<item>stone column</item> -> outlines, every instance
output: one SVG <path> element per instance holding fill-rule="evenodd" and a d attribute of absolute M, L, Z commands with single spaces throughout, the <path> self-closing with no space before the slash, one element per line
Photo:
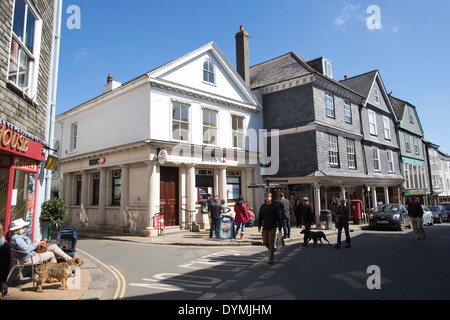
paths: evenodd
<path fill-rule="evenodd" d="M 371 190 L 372 188 L 372 194 L 373 208 L 376 208 L 377 206 L 377 200 L 376 191 L 376 187 L 372 187 Z"/>
<path fill-rule="evenodd" d="M 385 186 L 384 189 L 384 196 L 385 198 L 384 202 L 385 204 L 389 204 L 390 203 L 389 200 L 389 194 L 388 187 Z"/>
<path fill-rule="evenodd" d="M 82 177 L 81 198 L 81 204 L 80 202 L 81 214 L 82 216 L 79 218 L 81 219 L 83 223 L 87 221 L 87 210 L 88 200 L 89 180 L 89 172 L 87 171 L 83 171 L 82 173 Z"/>
<path fill-rule="evenodd" d="M 129 203 L 129 165 L 122 165 L 121 168 L 121 190 L 120 213 L 120 223 L 119 227 L 121 228 L 122 232 L 129 232 L 129 224 L 127 220 L 127 215 Z"/>
<path fill-rule="evenodd" d="M 320 229 L 320 213 L 321 209 L 320 192 L 320 187 L 318 183 L 314 183 L 314 202 L 315 214 L 316 228 L 319 229 Z"/>
<path fill-rule="evenodd" d="M 160 167 L 158 163 L 153 161 L 147 161 L 148 168 L 147 173 L 147 187 L 148 201 L 146 223 L 147 227 L 142 231 L 142 235 L 148 237 L 152 236 L 153 224 L 153 219 L 156 214 L 160 212 Z"/>
<path fill-rule="evenodd" d="M 221 167 L 219 173 L 219 192 L 218 197 L 219 195 L 219 201 L 223 199 L 226 201 L 227 201 L 227 184 L 226 180 L 227 174 L 227 170 L 225 166 L 225 168 Z"/>
<path fill-rule="evenodd" d="M 98 218 L 98 223 L 101 230 L 107 229 L 106 228 L 107 221 L 106 218 L 107 193 L 107 178 L 108 170 L 104 168 L 100 168 L 100 175 L 99 196 Z"/>

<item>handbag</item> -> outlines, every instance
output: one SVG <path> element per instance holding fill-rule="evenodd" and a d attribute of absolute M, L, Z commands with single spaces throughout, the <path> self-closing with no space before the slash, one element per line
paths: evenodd
<path fill-rule="evenodd" d="M 279 250 L 280 249 L 285 245 L 284 240 L 282 234 L 283 233 L 279 233 L 276 235 L 275 242 L 275 249 Z"/>

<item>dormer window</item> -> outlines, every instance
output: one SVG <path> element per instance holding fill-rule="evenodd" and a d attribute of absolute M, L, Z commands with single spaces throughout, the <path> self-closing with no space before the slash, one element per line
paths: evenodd
<path fill-rule="evenodd" d="M 323 61 L 323 69 L 324 75 L 330 78 L 333 78 L 332 67 L 332 62 L 329 60 L 324 58 Z"/>
<path fill-rule="evenodd" d="M 204 64 L 203 65 L 203 81 L 207 83 L 214 84 L 215 84 L 215 69 L 213 64 L 211 60 L 205 60 Z"/>

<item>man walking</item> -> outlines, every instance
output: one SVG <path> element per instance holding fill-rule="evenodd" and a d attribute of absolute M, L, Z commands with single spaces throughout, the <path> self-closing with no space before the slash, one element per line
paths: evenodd
<path fill-rule="evenodd" d="M 281 222 L 282 220 L 284 238 L 290 238 L 291 229 L 290 222 L 290 214 L 292 210 L 291 204 L 290 204 L 289 200 L 284 197 L 284 193 L 280 192 L 280 196 L 281 200 L 279 202 L 279 207 L 281 215 Z"/>
<path fill-rule="evenodd" d="M 211 220 L 210 233 L 209 238 L 212 238 L 214 229 L 216 237 L 218 239 L 220 235 L 220 225 L 221 209 L 221 205 L 219 201 L 218 196 L 214 196 L 214 197 L 210 205 L 210 211 L 211 217 L 210 215 Z"/>
<path fill-rule="evenodd" d="M 274 245 L 277 227 L 280 233 L 281 231 L 281 221 L 279 208 L 276 204 L 272 203 L 272 195 L 270 192 L 265 194 L 265 203 L 261 207 L 259 213 L 259 219 L 258 232 L 261 232 L 261 227 L 263 228 L 262 231 L 263 244 L 268 248 L 269 252 L 269 256 L 268 265 L 273 263 L 275 247 Z"/>
<path fill-rule="evenodd" d="M 408 214 L 411 218 L 411 222 L 414 233 L 417 241 L 423 240 L 425 240 L 425 234 L 423 226 L 423 211 L 422 207 L 420 203 L 415 201 L 415 196 L 414 198 L 413 196 L 409 198 L 408 210 Z"/>
<path fill-rule="evenodd" d="M 347 206 L 345 206 L 345 199 L 341 198 L 340 200 L 339 198 L 339 203 L 336 215 L 336 224 L 338 231 L 337 239 L 337 243 L 335 246 L 336 249 L 339 249 L 341 244 L 341 237 L 342 229 L 346 230 L 345 231 L 346 239 L 346 244 L 345 248 L 351 248 L 351 242 L 349 230 L 349 221 L 348 223 L 349 215 L 349 210 Z"/>
<path fill-rule="evenodd" d="M 303 247 L 306 247 L 308 242 L 308 235 L 307 237 L 308 232 L 311 228 L 312 225 L 315 221 L 315 215 L 313 211 L 313 209 L 309 202 L 309 198 L 304 196 L 303 200 L 302 209 L 302 216 L 305 227 L 305 231 Z"/>

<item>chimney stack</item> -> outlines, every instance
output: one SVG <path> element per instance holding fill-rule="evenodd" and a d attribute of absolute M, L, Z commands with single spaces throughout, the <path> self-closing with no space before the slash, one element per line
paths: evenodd
<path fill-rule="evenodd" d="M 236 39 L 236 65 L 237 71 L 248 86 L 250 86 L 250 76 L 249 53 L 249 33 L 244 30 L 244 26 L 240 26 L 240 32 L 237 33 L 235 37 Z"/>
<path fill-rule="evenodd" d="M 113 80 L 113 77 L 110 73 L 107 77 L 107 83 L 104 85 L 103 89 L 103 93 L 106 93 L 115 89 L 121 86 L 122 84 Z"/>

